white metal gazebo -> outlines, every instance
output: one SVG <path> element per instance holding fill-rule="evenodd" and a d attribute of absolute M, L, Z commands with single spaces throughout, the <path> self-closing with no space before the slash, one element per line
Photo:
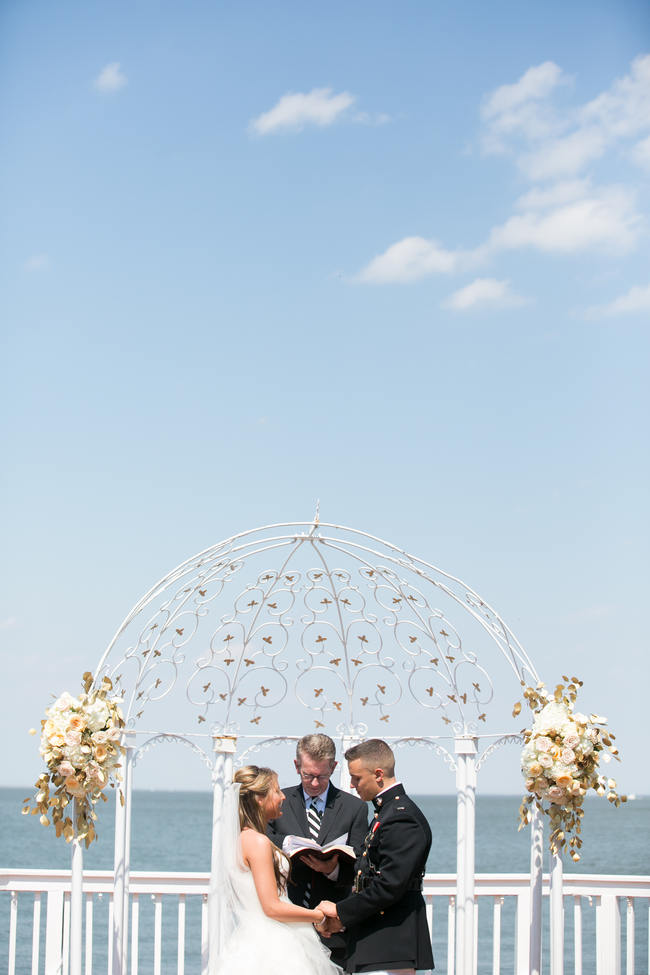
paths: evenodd
<path fill-rule="evenodd" d="M 318 513 L 313 521 L 270 525 L 238 534 L 186 560 L 152 587 L 126 616 L 99 662 L 94 680 L 109 676 L 124 698 L 125 733 L 124 804 L 116 803 L 112 960 L 115 975 L 127 973 L 131 790 L 138 760 L 153 746 L 175 741 L 197 752 L 210 770 L 213 787 L 213 864 L 218 846 L 223 789 L 232 777 L 233 765 L 245 763 L 256 751 L 319 729 L 336 738 L 342 750 L 368 736 L 382 736 L 397 748 L 410 744 L 424 747 L 454 773 L 457 796 L 457 877 L 454 967 L 457 975 L 473 974 L 475 953 L 474 816 L 477 771 L 499 746 L 520 740 L 516 729 L 504 731 L 505 714 L 496 690 L 505 684 L 509 701 L 520 692 L 521 682 L 537 683 L 540 678 L 524 649 L 496 611 L 461 580 L 365 532 L 319 521 Z M 541 900 L 541 826 L 538 820 L 531 834 L 531 923 L 517 934 L 526 939 L 531 972 L 539 971 Z M 81 975 L 75 964 L 76 929 L 81 947 L 81 853 L 78 845 L 73 854 L 73 889 L 71 909 L 71 975 Z M 210 954 L 217 952 L 218 919 L 210 905 Z"/>

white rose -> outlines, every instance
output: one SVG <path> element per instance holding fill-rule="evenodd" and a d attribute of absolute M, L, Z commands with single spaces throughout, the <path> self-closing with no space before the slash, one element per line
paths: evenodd
<path fill-rule="evenodd" d="M 73 697 L 68 692 L 64 692 L 52 705 L 50 710 L 61 712 L 71 709 L 77 709 L 80 707 L 80 703 L 78 699 Z"/>
<path fill-rule="evenodd" d="M 109 717 L 109 709 L 105 702 L 99 699 L 87 706 L 86 711 L 87 725 L 91 732 L 99 731 L 104 728 L 108 721 Z"/>

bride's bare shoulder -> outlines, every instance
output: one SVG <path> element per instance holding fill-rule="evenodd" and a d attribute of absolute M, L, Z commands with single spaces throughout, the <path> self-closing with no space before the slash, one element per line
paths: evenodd
<path fill-rule="evenodd" d="M 245 828 L 241 834 L 242 852 L 247 859 L 250 855 L 260 854 L 270 849 L 271 843 L 267 836 L 251 828 Z"/>

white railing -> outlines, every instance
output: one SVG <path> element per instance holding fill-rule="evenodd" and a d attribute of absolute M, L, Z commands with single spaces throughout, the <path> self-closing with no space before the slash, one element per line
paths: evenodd
<path fill-rule="evenodd" d="M 650 877 L 564 874 L 564 907 L 567 932 L 564 971 L 568 975 L 647 975 L 650 892 Z M 129 972 L 135 975 L 194 972 L 207 973 L 208 925 L 208 873 L 133 872 L 130 877 Z M 6 870 L 0 872 L 0 891 L 8 895 L 0 900 L 4 930 L 0 930 L 0 954 L 8 958 L 8 975 L 68 975 L 69 964 L 70 871 Z M 530 877 L 520 874 L 477 874 L 475 880 L 476 906 L 474 924 L 478 956 L 465 974 L 483 973 L 529 975 Z M 84 875 L 85 931 L 85 975 L 111 974 L 113 874 L 109 871 L 86 871 Z M 454 972 L 456 874 L 427 875 L 424 888 L 430 928 L 438 966 L 448 973 Z M 545 875 L 543 893 L 548 899 L 549 883 Z M 3 940 L 7 946 L 6 954 L 1 947 Z"/>

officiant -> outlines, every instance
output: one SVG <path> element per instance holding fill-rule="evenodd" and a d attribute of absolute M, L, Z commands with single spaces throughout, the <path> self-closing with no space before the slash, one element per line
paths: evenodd
<path fill-rule="evenodd" d="M 282 787 L 285 796 L 281 816 L 271 821 L 267 828 L 268 837 L 281 849 L 285 838 L 291 835 L 315 839 L 321 846 L 341 838 L 359 854 L 368 829 L 368 811 L 366 803 L 354 796 L 337 788 L 330 780 L 337 765 L 335 743 L 329 736 L 322 734 L 311 734 L 303 737 L 297 742 L 295 765 L 299 778 L 299 785 Z M 292 858 L 288 895 L 293 903 L 312 908 L 323 900 L 338 902 L 350 893 L 354 875 L 354 862 L 349 858 L 335 853 L 325 858 L 304 852 Z M 332 953 L 332 961 L 341 965 L 345 956 L 345 934 L 340 932 L 323 941 Z"/>

